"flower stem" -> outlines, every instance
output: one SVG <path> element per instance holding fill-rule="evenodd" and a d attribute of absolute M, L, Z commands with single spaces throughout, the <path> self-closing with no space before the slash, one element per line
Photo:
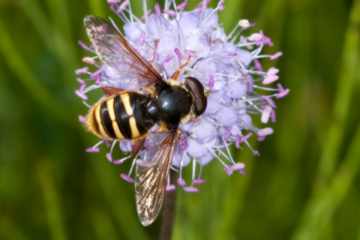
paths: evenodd
<path fill-rule="evenodd" d="M 161 225 L 160 234 L 160 240 L 170 240 L 172 236 L 173 228 L 175 221 L 176 201 L 176 191 L 167 191 L 165 197 L 165 201 L 163 209 L 162 221 Z M 171 182 L 175 182 L 176 180 L 176 174 L 170 170 L 170 174 Z"/>

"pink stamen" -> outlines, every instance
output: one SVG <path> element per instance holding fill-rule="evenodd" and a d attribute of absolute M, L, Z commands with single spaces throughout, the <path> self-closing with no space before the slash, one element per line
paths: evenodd
<path fill-rule="evenodd" d="M 120 176 L 123 180 L 129 183 L 134 183 L 134 179 L 132 177 L 127 174 L 123 173 L 121 173 Z"/>
<path fill-rule="evenodd" d="M 177 179 L 177 184 L 182 187 L 186 186 L 186 183 L 184 179 L 180 177 Z"/>
<path fill-rule="evenodd" d="M 94 52 L 94 49 L 91 47 L 87 45 L 81 41 L 78 42 L 78 43 L 81 48 L 85 50 L 90 52 Z"/>
<path fill-rule="evenodd" d="M 197 178 L 193 180 L 192 184 L 195 185 L 201 185 L 207 182 L 205 181 L 207 180 L 205 180 L 201 178 Z"/>
<path fill-rule="evenodd" d="M 257 131 L 257 135 L 260 137 L 265 137 L 269 135 L 273 134 L 273 132 L 274 132 L 272 128 L 264 128 L 262 129 L 261 129 Z"/>
<path fill-rule="evenodd" d="M 238 172 L 242 174 L 243 173 L 244 173 L 245 168 L 245 164 L 243 163 L 236 163 L 231 166 L 232 170 Z"/>
<path fill-rule="evenodd" d="M 272 111 L 271 116 L 271 120 L 273 123 L 276 122 L 276 112 L 274 111 Z"/>
<path fill-rule="evenodd" d="M 88 72 L 88 67 L 82 67 L 84 68 L 80 68 L 75 71 L 76 76 L 77 75 L 81 75 L 89 73 Z"/>
<path fill-rule="evenodd" d="M 157 3 L 155 6 L 155 12 L 157 16 L 160 16 L 161 14 L 161 9 L 159 4 Z"/>
<path fill-rule="evenodd" d="M 186 0 L 181 3 L 177 5 L 177 10 L 182 11 L 187 7 L 188 1 Z"/>
<path fill-rule="evenodd" d="M 75 93 L 77 96 L 84 100 L 87 100 L 88 98 L 84 92 L 80 90 L 76 90 Z"/>
<path fill-rule="evenodd" d="M 277 85 L 278 89 L 278 93 L 276 94 L 276 98 L 280 99 L 288 95 L 290 91 L 289 89 L 285 88 L 280 84 Z"/>
<path fill-rule="evenodd" d="M 96 153 L 100 152 L 100 149 L 96 146 L 92 146 L 94 147 L 90 147 L 86 149 L 86 152 L 89 153 Z"/>
<path fill-rule="evenodd" d="M 181 52 L 180 49 L 176 48 L 175 47 L 174 51 L 177 57 L 179 62 L 181 62 L 183 57 Z"/>
<path fill-rule="evenodd" d="M 86 117 L 82 115 L 79 115 L 78 118 L 79 122 L 83 124 L 87 123 L 86 122 Z"/>
<path fill-rule="evenodd" d="M 106 157 L 109 162 L 113 162 L 112 153 L 110 152 L 106 154 Z"/>
<path fill-rule="evenodd" d="M 263 68 L 261 63 L 257 58 L 254 62 L 255 69 L 258 71 L 263 71 Z"/>
<path fill-rule="evenodd" d="M 94 65 L 96 64 L 96 62 L 94 58 L 90 57 L 85 57 L 81 59 L 83 60 L 82 61 L 87 64 Z"/>
<path fill-rule="evenodd" d="M 225 166 L 224 169 L 227 175 L 230 176 L 233 174 L 233 169 L 231 167 L 227 166 Z"/>
<path fill-rule="evenodd" d="M 215 85 L 215 79 L 213 75 L 211 73 L 210 77 L 209 75 L 208 86 L 211 91 L 214 87 Z"/>
<path fill-rule="evenodd" d="M 270 56 L 270 60 L 275 60 L 281 57 L 283 54 L 282 52 L 277 52 L 275 53 Z"/>
<path fill-rule="evenodd" d="M 176 186 L 172 184 L 166 186 L 166 191 L 168 192 L 172 192 L 176 190 Z"/>
<path fill-rule="evenodd" d="M 185 192 L 191 193 L 195 193 L 199 192 L 199 189 L 193 186 L 188 186 L 183 188 Z"/>
<path fill-rule="evenodd" d="M 270 116 L 273 110 L 271 106 L 268 105 L 263 109 L 261 117 L 261 122 L 264 123 L 268 123 L 268 122 L 270 118 Z"/>

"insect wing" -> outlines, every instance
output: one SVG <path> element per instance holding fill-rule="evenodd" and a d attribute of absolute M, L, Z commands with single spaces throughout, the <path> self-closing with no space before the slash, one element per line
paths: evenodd
<path fill-rule="evenodd" d="M 121 79 L 118 81 L 125 83 L 121 87 L 131 90 L 135 90 L 155 83 L 162 80 L 161 76 L 153 66 L 137 52 L 117 29 L 107 20 L 99 17 L 91 16 L 87 16 L 84 20 L 84 24 L 88 35 L 97 54 L 100 59 L 109 69 L 106 70 Z"/>
<path fill-rule="evenodd" d="M 177 139 L 177 133 L 169 133 L 164 139 L 153 156 L 150 161 L 146 161 L 146 164 L 137 164 L 136 169 L 135 191 L 136 197 L 136 206 L 138 215 L 143 226 L 147 226 L 154 222 L 161 210 L 164 200 L 168 176 L 174 152 Z"/>

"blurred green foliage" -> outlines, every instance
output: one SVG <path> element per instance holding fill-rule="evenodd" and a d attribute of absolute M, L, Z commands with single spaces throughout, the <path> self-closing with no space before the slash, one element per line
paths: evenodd
<path fill-rule="evenodd" d="M 360 135 L 359 124 L 360 38 L 360 0 L 339 0 L 226 0 L 226 8 L 221 17 L 227 31 L 240 17 L 256 21 L 257 28 L 265 31 L 284 54 L 278 65 L 281 70 L 281 79 L 291 90 L 291 95 L 279 103 L 275 134 L 257 146 L 262 153 L 260 157 L 253 157 L 247 148 L 237 153 L 237 158 L 247 163 L 247 175 L 227 177 L 215 162 L 206 169 L 205 178 L 209 181 L 198 194 L 185 194 L 179 191 L 174 239 L 295 239 L 360 239 Z M 134 207 L 133 188 L 119 179 L 118 173 L 126 168 L 112 166 L 104 159 L 104 154 L 92 155 L 84 153 L 84 149 L 95 141 L 78 123 L 77 115 L 86 110 L 73 93 L 77 85 L 73 71 L 81 65 L 80 60 L 84 53 L 77 45 L 78 39 L 86 39 L 81 20 L 86 14 L 111 15 L 104 0 L 73 1 L 65 0 L 0 0 L 0 239 L 157 239 L 159 223 L 144 229 L 138 222 Z M 132 1 L 139 13 L 140 0 Z"/>

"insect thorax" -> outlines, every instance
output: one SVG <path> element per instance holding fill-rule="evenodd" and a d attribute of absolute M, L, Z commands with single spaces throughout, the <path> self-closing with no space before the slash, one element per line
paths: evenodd
<path fill-rule="evenodd" d="M 192 98 L 190 94 L 183 88 L 179 86 L 173 86 L 165 84 L 164 85 L 157 87 L 158 97 L 157 96 L 156 101 L 158 108 L 158 112 L 159 120 L 167 125 L 167 129 L 172 129 L 177 128 L 180 122 L 185 116 L 189 114 L 191 109 L 192 103 Z"/>

